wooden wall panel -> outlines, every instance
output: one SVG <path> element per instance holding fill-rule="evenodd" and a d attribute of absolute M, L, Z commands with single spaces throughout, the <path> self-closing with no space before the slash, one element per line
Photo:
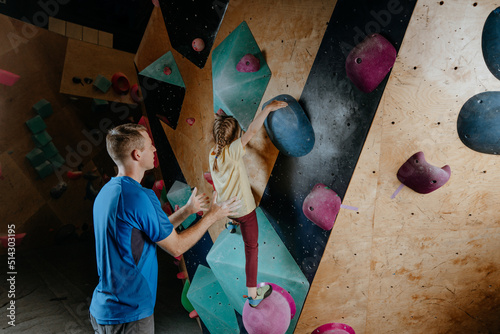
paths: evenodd
<path fill-rule="evenodd" d="M 230 2 L 214 44 L 216 48 L 243 20 L 247 22 L 272 72 L 272 76 L 261 103 L 283 93 L 299 98 L 320 44 L 336 1 L 310 1 L 306 3 L 297 0 L 289 1 L 265 1 L 261 0 L 249 1 L 234 0 Z M 211 68 L 211 56 L 203 69 L 198 68 L 170 47 L 170 43 L 162 41 L 165 45 L 165 51 L 149 61 L 153 61 L 168 50 L 172 51 L 186 86 L 186 93 L 177 128 L 175 131 L 164 124 L 165 131 L 186 179 L 190 186 L 197 186 L 202 191 L 211 193 L 211 187 L 203 178 L 203 172 L 209 171 L 208 160 L 209 149 L 213 146 L 211 131 L 213 120 L 213 98 Z M 277 156 L 278 151 L 270 141 L 263 128 L 249 144 L 245 161 L 255 197 L 259 203 Z M 211 235 L 214 240 L 223 228 L 223 221 L 210 228 Z M 186 118 L 196 118 L 195 124 L 191 126 L 186 122 Z M 155 8 L 152 17 L 158 14 L 160 8 Z"/>
<path fill-rule="evenodd" d="M 457 136 L 456 121 L 462 105 L 475 94 L 489 90 L 500 90 L 500 84 L 486 68 L 481 51 L 481 35 L 484 22 L 491 11 L 500 5 L 497 1 L 469 2 L 441 2 L 420 0 L 417 4 L 379 108 L 343 203 L 359 207 L 359 214 L 341 209 L 295 333 L 309 333 L 323 323 L 342 322 L 352 325 L 357 333 L 456 333 L 469 332 L 488 333 L 500 331 L 499 309 L 500 301 L 498 244 L 500 240 L 500 220 L 497 209 L 500 194 L 497 185 L 500 181 L 500 157 L 476 153 L 464 146 Z M 417 151 L 423 151 L 429 163 L 439 166 L 450 164 L 453 175 L 447 184 L 433 193 L 420 195 L 405 187 L 394 200 L 390 198 L 400 184 L 395 175 L 401 164 Z"/>

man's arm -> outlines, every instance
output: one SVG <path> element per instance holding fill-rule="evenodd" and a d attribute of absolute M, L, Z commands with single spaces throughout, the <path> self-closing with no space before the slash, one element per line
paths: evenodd
<path fill-rule="evenodd" d="M 187 203 L 182 207 L 171 215 L 169 217 L 170 222 L 173 224 L 175 230 L 178 226 L 192 214 L 201 211 L 208 211 L 207 205 L 208 206 L 210 202 L 208 196 L 204 193 L 200 195 L 197 195 L 197 188 L 195 187 Z"/>
<path fill-rule="evenodd" d="M 241 205 L 241 200 L 233 198 L 220 204 L 220 205 L 216 203 L 217 194 L 214 191 L 214 200 L 209 210 L 199 222 L 178 234 L 175 228 L 168 237 L 156 243 L 164 250 L 175 257 L 180 256 L 196 244 L 206 232 L 210 226 L 211 226 L 216 222 L 228 216 L 236 214 L 238 209 Z"/>

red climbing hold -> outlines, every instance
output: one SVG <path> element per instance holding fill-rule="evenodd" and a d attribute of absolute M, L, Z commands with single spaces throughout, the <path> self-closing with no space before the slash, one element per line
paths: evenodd
<path fill-rule="evenodd" d="M 162 121 L 166 124 L 170 126 L 171 126 L 171 122 L 164 116 L 159 114 L 156 114 L 156 117 Z"/>
<path fill-rule="evenodd" d="M 171 68 L 167 66 L 165 67 L 164 68 L 163 73 L 166 75 L 170 75 L 172 72 Z"/>
<path fill-rule="evenodd" d="M 346 72 L 347 76 L 354 84 L 357 88 L 363 92 L 368 93 L 374 90 L 383 80 L 395 63 L 397 51 L 389 41 L 379 34 L 372 34 L 366 38 L 363 42 L 354 47 L 347 57 L 346 62 Z"/>
<path fill-rule="evenodd" d="M 199 316 L 196 310 L 194 310 L 189 313 L 189 317 L 193 319 L 194 318 L 198 318 Z"/>
<path fill-rule="evenodd" d="M 451 173 L 451 169 L 448 164 L 441 168 L 432 165 L 425 161 L 424 152 L 417 152 L 404 163 L 397 172 L 397 179 L 406 186 L 421 194 L 426 194 L 435 191 L 445 184 L 446 184 L 450 177 Z"/>
<path fill-rule="evenodd" d="M 120 72 L 118 72 L 113 75 L 111 80 L 114 91 L 119 94 L 126 94 L 129 92 L 130 86 L 129 80 L 125 74 Z"/>
<path fill-rule="evenodd" d="M 205 43 L 204 43 L 203 39 L 199 38 L 195 38 L 192 43 L 192 47 L 195 51 L 199 52 L 203 51 L 205 47 Z"/>
<path fill-rule="evenodd" d="M 227 116 L 227 114 L 220 108 L 219 108 L 216 114 L 219 116 Z"/>
<path fill-rule="evenodd" d="M 339 323 L 329 323 L 321 326 L 315 329 L 312 333 L 313 334 L 355 334 L 355 333 L 354 329 L 350 326 L 345 324 Z"/>
<path fill-rule="evenodd" d="M 152 2 L 155 7 L 159 7 L 160 6 L 159 1 L 160 0 L 152 0 Z"/>
<path fill-rule="evenodd" d="M 187 278 L 187 274 L 184 272 L 181 272 L 177 273 L 177 278 L 180 279 L 185 279 Z"/>
<path fill-rule="evenodd" d="M 158 199 L 162 198 L 161 197 L 161 192 L 165 185 L 163 180 L 159 180 L 154 183 L 152 189 L 155 193 Z"/>
<path fill-rule="evenodd" d="M 341 203 L 340 197 L 331 189 L 322 183 L 318 183 L 313 188 L 304 201 L 302 209 L 305 216 L 315 224 L 325 230 L 331 230 L 334 225 L 336 217 L 340 209 Z"/>
<path fill-rule="evenodd" d="M 237 71 L 245 73 L 256 72 L 260 69 L 260 62 L 258 58 L 251 54 L 245 54 L 247 55 L 243 56 L 236 66 Z"/>
<path fill-rule="evenodd" d="M 67 177 L 72 180 L 74 180 L 78 179 L 82 177 L 83 173 L 82 171 L 68 171 L 67 173 Z"/>
<path fill-rule="evenodd" d="M 141 103 L 143 100 L 142 96 L 140 96 L 140 92 L 138 84 L 133 84 L 131 88 L 130 93 L 132 100 L 137 103 Z"/>
<path fill-rule="evenodd" d="M 6 248 L 12 247 L 12 243 L 9 247 L 9 242 L 13 241 L 15 242 L 15 246 L 17 246 L 21 243 L 23 239 L 26 235 L 26 233 L 22 233 L 18 234 L 13 235 L 15 236 L 9 235 L 0 236 L 0 241 L 3 247 Z"/>
<path fill-rule="evenodd" d="M 195 118 L 187 118 L 186 121 L 191 127 L 195 122 Z"/>
<path fill-rule="evenodd" d="M 11 86 L 15 83 L 17 82 L 20 77 L 20 76 L 10 72 L 0 69 L 0 84 L 5 84 L 3 85 Z"/>

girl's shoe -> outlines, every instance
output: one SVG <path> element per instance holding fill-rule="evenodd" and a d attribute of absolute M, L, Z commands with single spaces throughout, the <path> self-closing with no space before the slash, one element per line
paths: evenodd
<path fill-rule="evenodd" d="M 227 222 L 225 226 L 230 232 L 231 233 L 236 233 L 236 227 L 238 226 L 231 221 L 230 221 L 228 222 Z"/>
<path fill-rule="evenodd" d="M 249 303 L 250 306 L 254 308 L 256 307 L 266 298 L 272 293 L 272 286 L 268 285 L 265 285 L 265 286 L 257 288 L 257 297 L 254 299 L 250 297 L 248 297 Z"/>

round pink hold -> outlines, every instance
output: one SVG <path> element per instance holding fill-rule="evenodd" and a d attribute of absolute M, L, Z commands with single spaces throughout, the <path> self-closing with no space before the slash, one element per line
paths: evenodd
<path fill-rule="evenodd" d="M 291 314 L 291 318 L 292 320 L 296 313 L 296 306 L 295 302 L 293 298 L 287 290 L 276 284 L 267 282 L 262 282 L 257 285 L 257 287 L 261 287 L 267 285 L 271 285 L 273 289 L 273 291 L 276 291 L 280 293 L 287 301 L 290 307 Z"/>
<path fill-rule="evenodd" d="M 186 121 L 191 127 L 195 122 L 195 118 L 187 118 Z"/>
<path fill-rule="evenodd" d="M 165 67 L 164 68 L 163 73 L 166 75 L 170 75 L 172 72 L 171 68 L 167 66 Z"/>
<path fill-rule="evenodd" d="M 353 328 L 348 325 L 340 323 L 329 323 L 321 326 L 315 329 L 312 333 L 313 334 L 355 334 L 355 332 Z"/>
<path fill-rule="evenodd" d="M 152 0 L 152 2 L 155 7 L 159 7 L 160 5 L 159 4 L 159 0 Z"/>
<path fill-rule="evenodd" d="M 243 324 L 249 334 L 285 334 L 289 326 L 291 318 L 289 304 L 285 297 L 277 291 L 274 291 L 256 307 L 254 308 L 250 306 L 248 300 L 245 303 L 242 314 Z"/>
<path fill-rule="evenodd" d="M 259 70 L 260 68 L 260 60 L 253 55 L 251 54 L 245 54 L 247 55 L 243 56 L 236 66 L 237 71 L 246 73 L 255 72 Z"/>
<path fill-rule="evenodd" d="M 203 51 L 205 47 L 205 43 L 204 43 L 203 39 L 199 38 L 193 39 L 192 46 L 195 51 L 199 52 Z"/>

